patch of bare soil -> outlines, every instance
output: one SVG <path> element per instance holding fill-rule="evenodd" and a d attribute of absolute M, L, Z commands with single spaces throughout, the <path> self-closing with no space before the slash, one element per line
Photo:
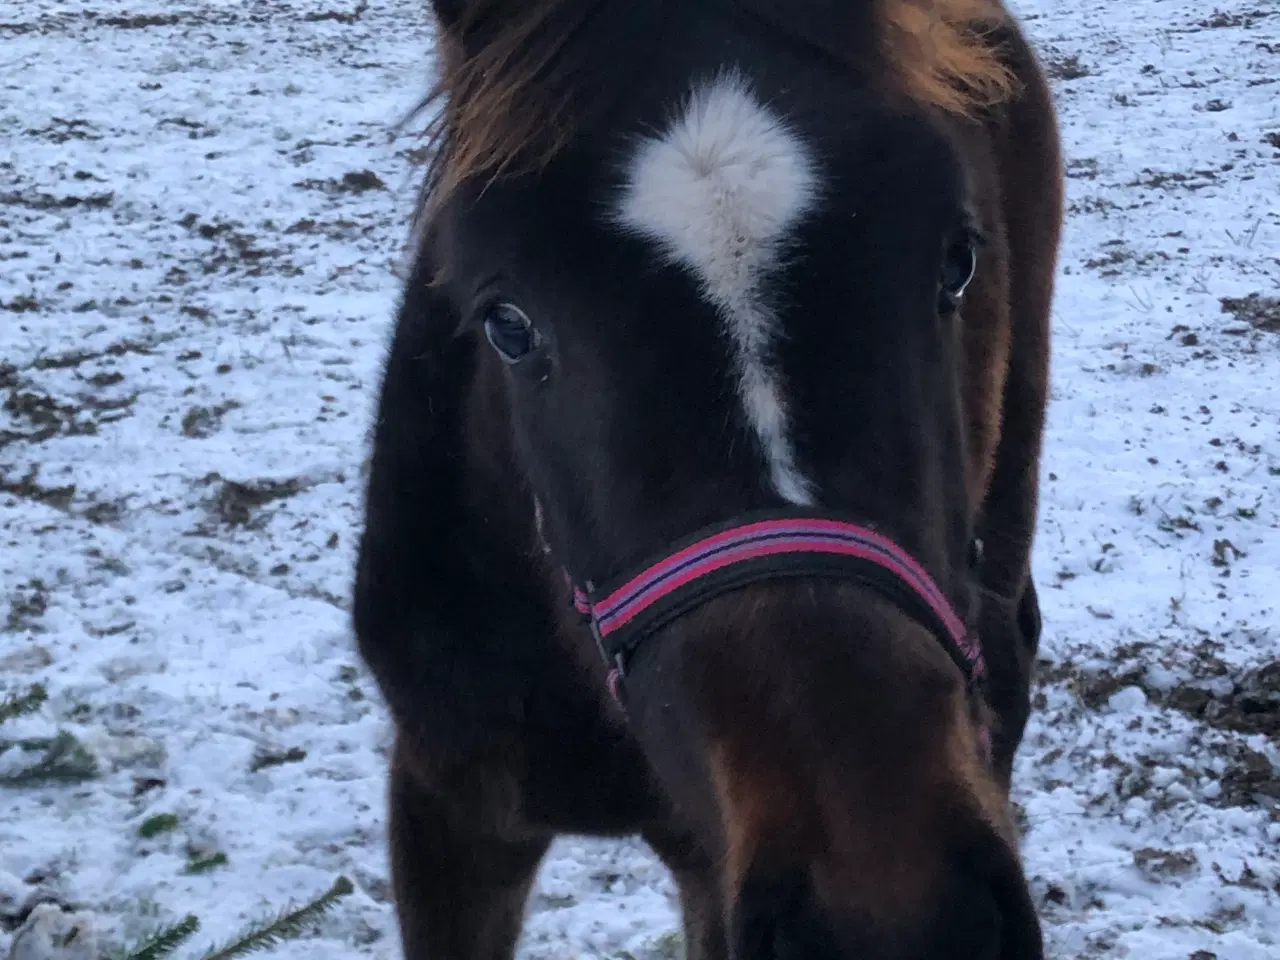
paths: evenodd
<path fill-rule="evenodd" d="M 1236 319 L 1249 324 L 1256 329 L 1271 332 L 1280 332 L 1280 297 L 1266 296 L 1256 292 L 1241 298 L 1224 297 L 1220 299 L 1222 312 L 1232 314 Z"/>
<path fill-rule="evenodd" d="M 214 499 L 213 508 L 217 516 L 229 526 L 255 526 L 255 511 L 273 501 L 293 496 L 305 489 L 305 483 L 297 477 L 281 481 L 264 479 L 245 482 L 223 480 Z"/>
<path fill-rule="evenodd" d="M 60 509 L 65 510 L 74 498 L 76 490 L 76 484 L 56 487 L 43 486 L 37 482 L 39 466 L 34 464 L 26 474 L 19 478 L 12 478 L 4 473 L 0 473 L 0 493 L 10 494 L 21 498 L 38 502 Z"/>
<path fill-rule="evenodd" d="M 1232 691 L 1225 696 L 1217 696 L 1206 689 L 1194 686 L 1180 686 L 1164 697 L 1165 705 L 1201 720 L 1212 726 L 1247 734 L 1261 733 L 1280 743 L 1280 660 L 1276 660 L 1256 670 L 1247 672 L 1234 682 Z"/>

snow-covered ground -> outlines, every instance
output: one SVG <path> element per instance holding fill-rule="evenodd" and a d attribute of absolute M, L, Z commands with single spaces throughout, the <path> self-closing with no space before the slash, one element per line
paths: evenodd
<path fill-rule="evenodd" d="M 81 783 L 0 788 L 0 956 L 38 900 L 79 912 L 80 936 L 50 956 L 89 958 L 145 928 L 195 912 L 202 929 L 177 956 L 190 958 L 276 908 L 319 895 L 342 873 L 357 890 L 280 957 L 398 956 L 384 841 L 385 713 L 355 655 L 346 613 L 370 411 L 394 305 L 421 145 L 392 129 L 425 88 L 429 42 L 422 0 L 0 0 L 0 698 L 43 682 L 50 699 L 38 713 L 0 726 L 7 741 L 71 732 L 96 758 L 101 775 Z M 1027 859 L 1055 959 L 1252 960 L 1280 957 L 1280 252 L 1280 7 L 1253 0 L 1021 0 L 1015 5 L 1053 72 L 1069 163 L 1069 214 L 1055 314 L 1054 382 L 1036 563 L 1046 622 L 1038 702 L 1016 772 Z M 546 863 L 530 909 L 524 957 L 670 957 L 677 914 L 670 880 L 641 844 L 564 839 Z M 176 815 L 177 827 L 143 839 L 137 828 L 158 813 Z M 32 754 L 0 746 L 0 777 L 30 763 Z"/>

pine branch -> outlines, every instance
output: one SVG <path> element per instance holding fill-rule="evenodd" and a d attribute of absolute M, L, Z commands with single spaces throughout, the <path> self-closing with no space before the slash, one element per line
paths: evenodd
<path fill-rule="evenodd" d="M 158 960 L 169 955 L 199 929 L 199 919 L 193 914 L 188 914 L 182 921 L 160 930 L 146 939 L 138 946 L 124 956 L 123 960 Z"/>
<path fill-rule="evenodd" d="M 189 856 L 188 862 L 183 871 L 184 873 L 194 875 L 208 872 L 216 868 L 227 864 L 228 858 L 224 852 L 219 851 L 209 856 Z"/>
<path fill-rule="evenodd" d="M 0 702 L 0 723 L 37 710 L 47 699 L 47 692 L 43 685 L 35 684 L 23 695 L 8 697 Z"/>
<path fill-rule="evenodd" d="M 353 892 L 354 888 L 350 880 L 340 875 L 328 891 L 309 903 L 297 909 L 286 909 L 273 920 L 262 926 L 252 928 L 231 944 L 206 952 L 199 960 L 230 960 L 295 939 L 301 935 L 308 924 L 317 919 L 335 905 L 337 901 Z"/>
<path fill-rule="evenodd" d="M 153 838 L 163 833 L 176 829 L 180 822 L 176 815 L 171 813 L 161 813 L 149 817 L 141 823 L 137 829 L 137 835 L 142 838 L 147 839 Z"/>
<path fill-rule="evenodd" d="M 69 732 L 64 731 L 48 742 L 44 756 L 31 766 L 13 773 L 0 775 L 0 786 L 29 786 L 46 782 L 76 783 L 97 776 L 98 768 L 95 759 L 78 739 Z"/>
<path fill-rule="evenodd" d="M 16 747 L 25 752 L 47 751 L 55 742 L 53 738 L 24 738 L 16 740 L 0 739 L 0 754 Z"/>

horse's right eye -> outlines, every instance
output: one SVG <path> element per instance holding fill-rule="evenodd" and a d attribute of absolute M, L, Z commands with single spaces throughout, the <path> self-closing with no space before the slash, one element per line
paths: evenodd
<path fill-rule="evenodd" d="M 957 301 L 961 298 L 976 272 L 977 262 L 977 255 L 973 241 L 965 236 L 952 242 L 946 252 L 940 280 L 941 290 L 948 296 Z"/>
<path fill-rule="evenodd" d="M 528 316 L 517 307 L 509 303 L 501 302 L 487 307 L 484 316 L 484 330 L 488 341 L 504 362 L 514 364 L 528 356 L 540 344 L 540 339 Z"/>

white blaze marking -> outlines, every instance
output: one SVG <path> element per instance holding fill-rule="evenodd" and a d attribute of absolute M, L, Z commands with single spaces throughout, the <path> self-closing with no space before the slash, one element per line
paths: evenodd
<path fill-rule="evenodd" d="M 780 379 L 771 355 L 779 324 L 767 296 L 766 281 L 777 262 L 788 231 L 816 198 L 817 180 L 803 143 L 753 95 L 741 77 L 728 74 L 692 94 L 682 113 L 661 136 L 644 140 L 630 165 L 627 187 L 617 214 L 624 225 L 657 243 L 671 261 L 682 263 L 698 277 L 704 297 L 716 307 L 733 344 L 739 398 L 768 462 L 772 484 L 783 498 L 799 506 L 813 503 L 813 483 L 798 469 L 788 431 L 788 413 Z"/>

